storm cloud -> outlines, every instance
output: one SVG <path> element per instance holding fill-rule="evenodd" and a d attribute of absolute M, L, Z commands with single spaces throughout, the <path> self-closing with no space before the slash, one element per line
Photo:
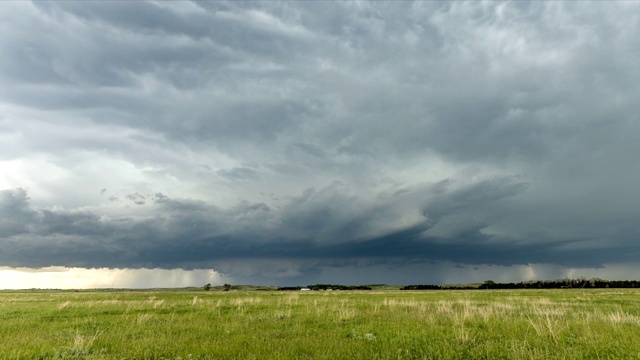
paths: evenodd
<path fill-rule="evenodd" d="M 606 278 L 608 269 L 640 269 L 630 266 L 640 254 L 639 166 L 640 99 L 640 12 L 636 3 L 506 2 L 106 2 L 40 1 L 0 3 L 0 266 L 31 268 L 58 266 L 85 268 L 211 269 L 233 280 L 270 284 L 304 284 L 311 281 L 436 282 L 497 277 L 511 269 L 510 280 L 527 279 L 526 267 L 554 269 L 540 273 L 564 275 L 577 269 Z"/>

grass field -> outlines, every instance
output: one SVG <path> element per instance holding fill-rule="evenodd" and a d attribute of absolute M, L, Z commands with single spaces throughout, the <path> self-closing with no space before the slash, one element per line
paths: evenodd
<path fill-rule="evenodd" d="M 0 291 L 0 359 L 484 359 L 640 359 L 640 291 L 611 289 L 591 290 L 563 290 L 387 291 L 325 291 L 321 292 L 235 291 L 79 291 Z"/>

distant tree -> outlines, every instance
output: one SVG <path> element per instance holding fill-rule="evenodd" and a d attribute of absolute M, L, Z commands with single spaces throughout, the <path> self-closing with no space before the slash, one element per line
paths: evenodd
<path fill-rule="evenodd" d="M 231 288 L 231 284 L 225 283 L 223 286 L 223 291 L 229 291 Z"/>
<path fill-rule="evenodd" d="M 301 287 L 299 286 L 296 286 L 292 287 L 280 287 L 276 290 L 281 291 L 296 291 L 301 290 Z"/>
<path fill-rule="evenodd" d="M 203 289 L 205 290 L 203 291 L 210 291 L 211 287 L 211 284 L 210 283 L 206 283 L 208 284 L 204 285 Z"/>
<path fill-rule="evenodd" d="M 492 280 L 486 280 L 483 284 L 481 288 L 489 289 L 494 288 L 496 287 L 496 283 Z"/>

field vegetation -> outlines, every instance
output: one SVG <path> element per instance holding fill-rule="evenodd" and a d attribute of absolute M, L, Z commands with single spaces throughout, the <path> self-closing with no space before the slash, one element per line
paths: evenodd
<path fill-rule="evenodd" d="M 640 289 L 484 290 L 415 291 L 407 290 L 335 291 L 277 291 L 237 290 L 212 290 L 101 291 L 0 291 L 0 359 L 9 359 L 608 359 L 625 359 L 640 358 Z"/>

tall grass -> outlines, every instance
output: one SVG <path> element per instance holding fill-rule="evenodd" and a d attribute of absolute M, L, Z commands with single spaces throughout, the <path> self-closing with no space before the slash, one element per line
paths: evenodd
<path fill-rule="evenodd" d="M 265 292 L 144 291 L 84 292 L 0 292 L 0 359 L 345 359 L 529 359 L 640 358 L 640 290 L 597 290 L 485 290 L 471 291 Z"/>

